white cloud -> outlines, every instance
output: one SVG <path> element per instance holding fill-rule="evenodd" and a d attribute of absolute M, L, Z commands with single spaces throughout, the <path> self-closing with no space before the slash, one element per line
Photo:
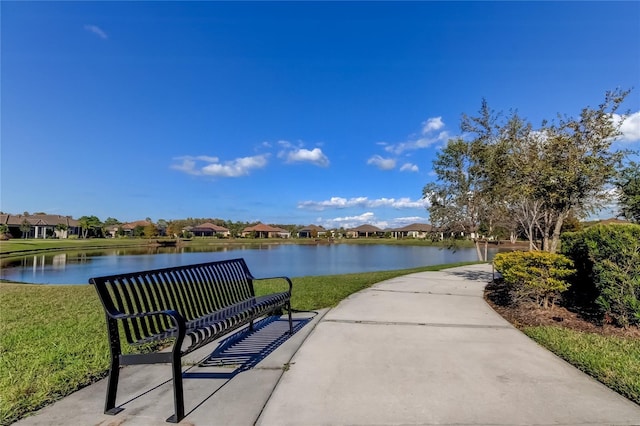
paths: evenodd
<path fill-rule="evenodd" d="M 391 221 L 398 226 L 395 227 L 400 227 L 408 225 L 415 223 L 428 223 L 429 219 L 427 217 L 417 216 L 412 216 L 410 217 L 401 217 L 395 218 Z"/>
<path fill-rule="evenodd" d="M 298 203 L 298 208 L 304 209 L 321 211 L 329 209 L 360 208 L 385 208 L 406 209 L 419 208 L 424 209 L 427 205 L 427 199 L 412 200 L 408 197 L 398 198 L 382 198 L 371 200 L 366 197 L 355 197 L 348 199 L 341 197 L 332 197 L 328 200 L 320 201 L 302 201 Z"/>
<path fill-rule="evenodd" d="M 104 40 L 108 39 L 108 34 L 99 27 L 95 25 L 85 25 L 84 28 L 85 30 L 90 32 L 96 35 L 102 39 Z"/>
<path fill-rule="evenodd" d="M 188 174 L 192 174 L 196 175 L 199 174 L 195 167 L 196 166 L 196 162 L 188 158 L 180 158 L 178 159 L 182 161 L 180 164 L 175 164 L 170 166 L 172 169 L 184 172 Z"/>
<path fill-rule="evenodd" d="M 367 164 L 376 166 L 381 170 L 390 170 L 396 167 L 396 160 L 391 158 L 384 158 L 379 155 L 375 155 L 368 159 Z"/>
<path fill-rule="evenodd" d="M 329 166 L 329 160 L 325 154 L 319 148 L 315 148 L 311 150 L 302 148 L 289 151 L 286 155 L 286 163 L 307 162 L 321 167 L 325 167 Z"/>
<path fill-rule="evenodd" d="M 311 150 L 302 147 L 301 143 L 296 147 L 291 142 L 284 140 L 280 140 L 276 143 L 281 147 L 281 151 L 278 154 L 278 158 L 284 159 L 285 162 L 289 164 L 295 163 L 306 162 L 322 167 L 328 167 L 330 163 L 328 157 L 324 154 L 320 148 L 315 148 Z"/>
<path fill-rule="evenodd" d="M 620 131 L 622 132 L 622 136 L 618 140 L 625 142 L 636 142 L 640 141 L 640 111 L 638 111 L 626 117 L 626 118 L 621 124 Z M 614 121 L 619 122 L 622 118 L 620 115 L 614 114 Z"/>
<path fill-rule="evenodd" d="M 441 130 L 446 126 L 441 117 L 428 118 L 424 123 L 422 123 L 421 133 L 419 137 L 410 138 L 406 141 L 395 144 L 385 144 L 385 151 L 397 155 L 399 155 L 406 151 L 415 150 L 426 148 L 436 143 L 447 141 L 450 137 L 449 132 L 445 130 Z"/>
<path fill-rule="evenodd" d="M 396 228 L 402 227 L 414 223 L 428 223 L 428 218 L 423 216 L 400 217 L 389 219 L 383 219 L 379 218 L 372 212 L 366 212 L 359 215 L 330 218 L 317 217 L 315 222 L 321 225 L 327 229 L 343 228 L 348 229 L 357 227 L 361 225 L 367 224 L 375 226 L 381 229 Z"/>
<path fill-rule="evenodd" d="M 278 142 L 277 140 L 277 144 L 282 147 L 286 149 L 292 148 L 294 146 L 289 141 L 283 140 L 279 140 Z"/>
<path fill-rule="evenodd" d="M 258 155 L 250 157 L 243 157 L 221 163 L 217 157 L 205 156 L 186 156 L 174 159 L 182 162 L 172 165 L 171 168 L 183 172 L 194 175 L 200 175 L 222 177 L 237 177 L 249 175 L 252 170 L 265 167 L 267 163 L 268 154 L 263 155 Z"/>
<path fill-rule="evenodd" d="M 417 139 L 386 146 L 385 149 L 386 151 L 394 154 L 399 155 L 406 151 L 422 149 L 427 148 L 439 142 L 444 142 L 450 138 L 448 131 L 443 131 L 438 134 L 431 136 L 425 135 Z"/>
<path fill-rule="evenodd" d="M 405 163 L 400 167 L 400 171 L 402 172 L 404 171 L 413 172 L 417 172 L 419 171 L 419 167 L 417 165 L 410 163 Z"/>
<path fill-rule="evenodd" d="M 422 133 L 423 135 L 431 132 L 439 130 L 444 127 L 444 122 L 442 121 L 442 117 L 438 117 L 430 118 L 426 121 L 421 124 L 423 124 Z"/>
<path fill-rule="evenodd" d="M 387 222 L 378 220 L 375 218 L 375 214 L 371 212 L 366 212 L 360 215 L 340 217 L 326 219 L 318 218 L 317 222 L 322 224 L 322 226 L 328 229 L 335 228 L 339 228 L 350 229 L 365 224 L 373 225 L 383 229 L 387 227 Z"/>

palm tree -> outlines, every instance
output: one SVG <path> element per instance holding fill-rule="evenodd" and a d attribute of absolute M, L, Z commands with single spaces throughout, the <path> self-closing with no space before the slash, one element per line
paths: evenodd
<path fill-rule="evenodd" d="M 56 231 L 58 231 L 56 236 L 59 238 L 66 238 L 67 236 L 66 232 L 68 228 L 68 225 L 63 223 L 58 223 L 55 227 Z"/>
<path fill-rule="evenodd" d="M 31 224 L 26 218 L 21 222 L 20 227 L 20 231 L 22 232 L 22 236 L 25 240 L 26 239 L 31 230 Z"/>

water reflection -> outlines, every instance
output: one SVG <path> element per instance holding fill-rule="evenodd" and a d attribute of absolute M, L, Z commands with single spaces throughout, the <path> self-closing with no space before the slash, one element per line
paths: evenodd
<path fill-rule="evenodd" d="M 0 277 L 5 280 L 32 283 L 65 284 L 86 284 L 90 277 L 220 260 L 243 257 L 254 274 L 259 277 L 284 275 L 291 276 L 327 275 L 384 270 L 401 269 L 446 263 L 477 260 L 475 249 L 446 250 L 434 247 L 379 245 L 352 245 L 346 244 L 318 245 L 234 244 L 226 245 L 187 247 L 154 247 L 114 248 L 99 250 L 60 252 L 34 255 L 2 260 L 0 264 Z M 489 253 L 491 258 L 495 254 L 495 249 Z"/>

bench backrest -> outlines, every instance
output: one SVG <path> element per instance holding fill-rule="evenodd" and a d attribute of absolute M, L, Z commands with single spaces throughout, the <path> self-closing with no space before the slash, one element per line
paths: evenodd
<path fill-rule="evenodd" d="M 188 321 L 199 318 L 254 296 L 253 279 L 243 258 L 160 269 L 92 278 L 88 281 L 95 286 L 105 310 L 111 315 L 126 314 L 136 314 L 155 311 L 174 310 L 178 312 Z M 124 320 L 124 329 L 128 343 L 138 342 L 150 336 L 164 332 L 173 328 L 167 316 L 162 316 L 131 319 Z"/>

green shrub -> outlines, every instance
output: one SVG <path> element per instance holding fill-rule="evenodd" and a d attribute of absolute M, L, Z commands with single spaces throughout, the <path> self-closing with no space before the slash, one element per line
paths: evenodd
<path fill-rule="evenodd" d="M 519 303 L 523 300 L 531 300 L 546 309 L 554 305 L 559 296 L 569 288 L 569 283 L 565 280 L 574 273 L 573 262 L 563 255 L 532 251 L 528 252 L 515 251 L 507 253 L 500 253 L 495 256 L 494 263 L 496 270 L 500 272 L 506 284 L 510 287 L 512 294 L 512 299 L 515 303 Z"/>
<path fill-rule="evenodd" d="M 562 235 L 562 251 L 574 260 L 577 267 L 579 280 L 590 284 L 580 286 L 581 290 L 587 293 L 594 290 L 592 297 L 604 317 L 622 326 L 640 324 L 640 225 L 597 225 L 578 233 L 566 234 Z"/>

